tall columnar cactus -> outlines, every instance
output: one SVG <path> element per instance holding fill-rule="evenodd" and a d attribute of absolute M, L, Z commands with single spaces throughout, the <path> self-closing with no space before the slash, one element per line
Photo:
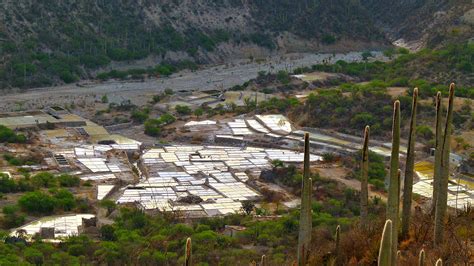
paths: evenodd
<path fill-rule="evenodd" d="M 440 180 L 441 160 L 441 155 L 442 147 L 441 149 L 442 141 L 442 109 L 441 92 L 438 91 L 436 97 L 436 113 L 435 136 L 435 152 L 434 157 L 435 157 L 433 181 L 432 207 L 431 208 L 433 215 L 436 208 L 436 203 L 437 199 Z"/>
<path fill-rule="evenodd" d="M 406 163 L 404 183 L 403 197 L 402 220 L 402 238 L 406 239 L 408 236 L 410 219 L 412 200 L 413 181 L 414 173 L 415 151 L 416 125 L 417 98 L 418 96 L 418 88 L 414 88 L 413 92 L 413 96 L 411 116 L 409 133 Z"/>
<path fill-rule="evenodd" d="M 362 152 L 361 173 L 361 186 L 360 203 L 361 209 L 360 213 L 361 217 L 361 224 L 362 228 L 366 228 L 368 223 L 368 181 L 369 159 L 369 141 L 370 127 L 366 125 L 364 132 L 364 139 Z"/>
<path fill-rule="evenodd" d="M 442 142 L 440 174 L 438 193 L 436 204 L 435 217 L 434 244 L 437 245 L 441 244 L 443 242 L 444 230 L 444 222 L 446 214 L 447 208 L 447 197 L 448 189 L 449 169 L 450 145 L 452 126 L 452 118 L 454 99 L 454 82 L 450 86 L 449 94 L 448 107 L 448 112 L 447 114 L 444 135 Z"/>
<path fill-rule="evenodd" d="M 396 265 L 396 257 L 395 255 L 397 251 L 398 241 L 398 231 L 399 209 L 400 186 L 399 169 L 399 154 L 400 132 L 400 103 L 397 99 L 394 104 L 393 122 L 392 133 L 392 148 L 390 162 L 390 175 L 388 196 L 387 205 L 387 211 L 386 218 L 392 221 L 392 253 L 393 255 L 391 259 L 392 261 L 392 265 Z"/>
<path fill-rule="evenodd" d="M 311 240 L 312 223 L 311 206 L 312 181 L 310 177 L 310 162 L 309 139 L 309 134 L 305 132 L 304 139 L 304 170 L 302 186 L 301 206 L 300 215 L 299 231 L 298 242 L 298 265 L 306 265 L 306 260 L 307 254 Z"/>
<path fill-rule="evenodd" d="M 185 266 L 191 266 L 192 264 L 192 247 L 191 238 L 187 238 L 185 250 Z"/>
<path fill-rule="evenodd" d="M 380 245 L 378 259 L 378 266 L 389 266 L 393 264 L 391 264 L 392 250 L 392 221 L 388 219 L 385 224 L 382 235 Z"/>
<path fill-rule="evenodd" d="M 335 252 L 334 252 L 336 260 L 337 260 L 338 256 L 339 256 L 340 244 L 340 225 L 338 225 L 336 229 L 335 238 Z"/>
<path fill-rule="evenodd" d="M 443 262 L 441 258 L 439 258 L 436 262 L 435 266 L 442 266 L 443 264 Z"/>
<path fill-rule="evenodd" d="M 419 259 L 418 266 L 424 266 L 425 264 L 425 253 L 424 249 L 422 249 L 419 254 Z"/>
<path fill-rule="evenodd" d="M 264 255 L 262 255 L 260 263 L 260 266 L 266 266 L 266 256 Z"/>

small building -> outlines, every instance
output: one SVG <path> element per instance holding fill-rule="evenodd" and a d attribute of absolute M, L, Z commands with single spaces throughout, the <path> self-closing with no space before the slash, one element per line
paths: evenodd
<path fill-rule="evenodd" d="M 54 239 L 55 237 L 55 228 L 53 227 L 41 227 L 39 231 L 39 236 L 43 239 Z"/>

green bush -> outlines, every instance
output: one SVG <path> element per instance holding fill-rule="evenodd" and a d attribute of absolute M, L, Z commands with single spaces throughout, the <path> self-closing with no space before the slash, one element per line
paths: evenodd
<path fill-rule="evenodd" d="M 431 140 L 434 136 L 434 134 L 430 127 L 425 125 L 420 125 L 416 127 L 416 133 L 417 135 L 422 137 L 425 140 Z"/>
<path fill-rule="evenodd" d="M 192 112 L 190 107 L 185 105 L 176 105 L 175 108 L 176 112 L 181 115 L 188 115 L 192 113 L 190 112 Z"/>
<path fill-rule="evenodd" d="M 2 210 L 3 214 L 3 218 L 1 219 L 0 220 L 4 228 L 12 228 L 17 227 L 21 225 L 25 222 L 25 216 L 20 214 L 18 214 L 19 208 L 18 206 L 14 205 L 6 205 L 8 206 L 4 206 Z"/>
<path fill-rule="evenodd" d="M 57 178 L 59 182 L 60 186 L 65 187 L 78 187 L 80 184 L 80 178 L 76 176 L 72 176 L 67 174 L 61 174 L 63 175 L 59 175 Z"/>
<path fill-rule="evenodd" d="M 136 110 L 134 110 L 131 115 L 131 118 L 136 122 L 142 123 L 146 121 L 149 117 L 148 113 L 142 111 Z"/>
<path fill-rule="evenodd" d="M 31 178 L 31 181 L 34 187 L 39 188 L 52 188 L 57 186 L 58 184 L 58 180 L 53 174 L 46 172 L 42 172 L 35 175 Z"/>
<path fill-rule="evenodd" d="M 288 73 L 289 72 L 283 71 L 285 70 L 280 70 L 279 72 L 278 70 L 277 76 L 277 80 L 283 84 L 287 85 L 290 81 L 290 77 Z"/>
<path fill-rule="evenodd" d="M 55 199 L 49 195 L 43 192 L 37 191 L 33 192 L 29 192 L 20 197 L 18 201 L 19 206 L 25 211 L 29 213 L 36 214 L 49 214 L 53 213 L 56 203 Z"/>
<path fill-rule="evenodd" d="M 147 119 L 144 124 L 145 130 L 145 134 L 155 137 L 159 136 L 161 133 L 161 126 L 162 122 L 158 119 Z"/>
<path fill-rule="evenodd" d="M 327 45 L 332 44 L 334 44 L 336 41 L 336 37 L 332 36 L 334 35 L 329 34 L 325 34 L 325 36 L 324 34 L 321 40 L 322 43 Z"/>
<path fill-rule="evenodd" d="M 0 125 L 0 143 L 25 143 L 27 139 L 26 138 L 23 134 L 17 134 L 12 130 L 2 125 Z"/>
<path fill-rule="evenodd" d="M 42 265 L 44 261 L 44 256 L 42 252 L 34 248 L 29 247 L 27 248 L 26 248 L 23 255 L 28 262 L 34 265 Z"/>
<path fill-rule="evenodd" d="M 14 180 L 7 175 L 2 173 L 0 173 L 0 192 L 2 193 L 6 193 L 17 192 L 18 189 L 15 180 Z"/>
<path fill-rule="evenodd" d="M 165 125 L 171 124 L 172 123 L 176 121 L 176 118 L 172 115 L 168 113 L 166 113 L 162 115 L 159 118 L 160 122 Z"/>

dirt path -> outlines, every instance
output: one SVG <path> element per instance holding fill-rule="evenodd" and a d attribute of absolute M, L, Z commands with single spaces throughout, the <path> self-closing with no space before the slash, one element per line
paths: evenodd
<path fill-rule="evenodd" d="M 356 190 L 360 191 L 361 187 L 361 183 L 359 180 L 353 179 L 346 179 L 345 177 L 347 176 L 348 172 L 349 171 L 345 168 L 341 167 L 333 167 L 329 168 L 317 168 L 317 170 L 321 176 L 327 178 L 338 181 L 339 182 L 355 190 Z M 369 197 L 374 197 L 376 196 L 384 200 L 387 198 L 386 194 L 377 191 L 376 192 L 370 184 L 369 186 Z"/>

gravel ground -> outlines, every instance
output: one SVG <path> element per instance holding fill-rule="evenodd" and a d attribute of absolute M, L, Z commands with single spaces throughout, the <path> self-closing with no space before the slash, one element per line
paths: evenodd
<path fill-rule="evenodd" d="M 247 60 L 239 60 L 223 65 L 208 66 L 194 72 L 184 71 L 174 74 L 168 78 L 152 79 L 147 79 L 143 82 L 137 82 L 129 81 L 125 82 L 113 81 L 98 83 L 88 82 L 86 86 L 70 85 L 32 89 L 20 93 L 16 92 L 3 92 L 4 96 L 0 94 L 0 111 L 28 110 L 41 108 L 48 105 L 62 105 L 74 103 L 81 105 L 91 105 L 105 93 L 111 101 L 119 102 L 124 99 L 129 99 L 135 104 L 140 105 L 148 101 L 151 97 L 167 88 L 179 91 L 218 89 L 231 87 L 257 77 L 259 71 L 276 72 L 280 70 L 292 71 L 295 67 L 308 66 L 328 60 L 334 62 L 341 60 L 349 62 L 362 61 L 361 52 L 352 52 L 345 54 L 290 54 L 283 56 L 269 58 L 262 63 L 251 62 Z M 386 60 L 379 52 L 373 52 L 377 60 Z"/>

